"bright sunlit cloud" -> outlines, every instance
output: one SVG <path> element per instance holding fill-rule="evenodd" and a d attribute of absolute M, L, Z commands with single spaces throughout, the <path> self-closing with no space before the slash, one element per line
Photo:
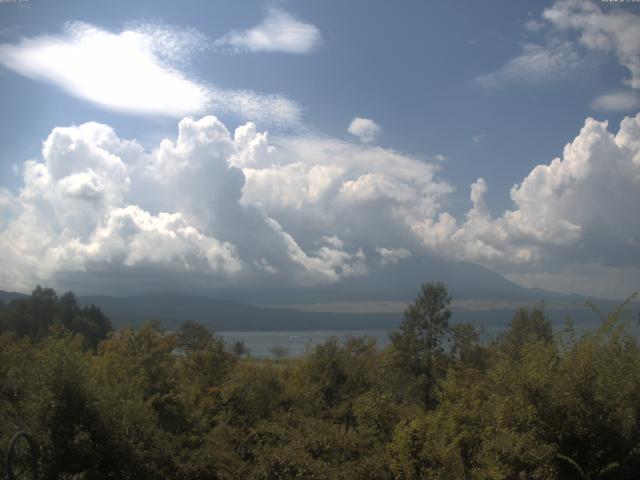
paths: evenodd
<path fill-rule="evenodd" d="M 0 249 L 3 253 L 0 288 L 23 288 L 52 281 L 62 273 L 87 280 L 108 272 L 132 274 L 159 271 L 165 287 L 191 280 L 217 286 L 234 281 L 305 285 L 338 282 L 345 278 L 363 276 L 377 267 L 401 266 L 408 259 L 431 255 L 482 264 L 525 285 L 540 287 L 548 280 L 556 290 L 613 296 L 634 287 L 640 271 L 639 251 L 640 221 L 636 216 L 619 216 L 611 212 L 631 212 L 640 202 L 640 114 L 623 119 L 617 132 L 606 123 L 587 118 L 578 135 L 565 147 L 562 156 L 537 165 L 510 191 L 514 207 L 494 216 L 485 204 L 489 184 L 480 177 L 470 187 L 471 208 L 464 214 L 452 215 L 447 208 L 454 187 L 440 177 L 442 166 L 387 149 L 330 138 L 294 135 L 272 139 L 250 122 L 231 131 L 214 116 L 179 121 L 177 137 L 163 139 L 155 148 L 147 149 L 134 140 L 119 139 L 112 127 L 92 122 L 72 127 L 55 127 L 43 144 L 42 158 L 22 164 L 22 185 L 18 195 L 0 188 Z"/>
<path fill-rule="evenodd" d="M 197 32 L 154 25 L 144 25 L 113 33 L 83 22 L 67 23 L 63 35 L 23 38 L 18 44 L 0 44 L 0 64 L 31 79 L 45 81 L 58 86 L 71 95 L 112 110 L 128 113 L 171 116 L 176 117 L 213 110 L 219 113 L 230 113 L 255 119 L 270 119 L 276 122 L 286 123 L 297 122 L 300 111 L 295 103 L 279 95 L 264 95 L 244 90 L 224 90 L 190 79 L 185 69 L 194 53 L 207 49 L 207 39 Z"/>

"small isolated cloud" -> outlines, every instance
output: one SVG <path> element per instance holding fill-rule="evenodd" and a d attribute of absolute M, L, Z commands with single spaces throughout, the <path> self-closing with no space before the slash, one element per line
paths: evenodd
<path fill-rule="evenodd" d="M 480 134 L 478 134 L 472 135 L 472 140 L 474 144 L 476 144 L 482 141 L 486 136 L 486 134 L 482 133 Z"/>
<path fill-rule="evenodd" d="M 16 44 L 0 43 L 0 64 L 24 76 L 56 85 L 68 94 L 112 110 L 128 113 L 179 117 L 211 110 L 221 113 L 229 113 L 256 120 L 273 120 L 277 123 L 296 123 L 301 111 L 295 103 L 280 95 L 266 95 L 244 90 L 224 90 L 189 78 L 185 68 L 195 53 L 207 48 L 206 37 L 194 30 L 155 25 L 140 25 L 114 33 L 83 22 L 67 23 L 63 35 L 44 35 L 33 38 L 23 38 Z"/>
<path fill-rule="evenodd" d="M 541 45 L 530 43 L 523 44 L 521 53 L 507 62 L 497 71 L 481 75 L 476 78 L 476 82 L 485 90 L 490 91 L 503 85 L 512 84 L 518 85 L 551 82 L 567 76 L 579 69 L 584 65 L 583 59 L 579 56 L 573 45 L 569 42 L 563 41 L 555 41 L 545 45 Z"/>
<path fill-rule="evenodd" d="M 350 124 L 348 128 L 349 133 L 359 138 L 362 143 L 372 143 L 382 132 L 382 128 L 371 119 L 358 117 L 355 117 Z"/>
<path fill-rule="evenodd" d="M 591 106 L 594 110 L 606 112 L 626 112 L 636 110 L 640 107 L 640 97 L 637 93 L 626 91 L 628 92 L 617 92 L 603 95 L 594 99 Z"/>
<path fill-rule="evenodd" d="M 389 264 L 393 264 L 398 262 L 402 259 L 408 258 L 412 255 L 410 251 L 404 248 L 393 248 L 377 247 L 376 251 L 380 257 L 380 263 L 384 266 Z"/>
<path fill-rule="evenodd" d="M 301 22 L 290 14 L 279 9 L 270 9 L 269 14 L 261 23 L 247 30 L 241 31 L 232 30 L 214 43 L 218 46 L 229 47 L 238 51 L 261 52 L 281 52 L 293 54 L 305 54 L 309 53 L 319 46 L 322 41 L 321 33 L 314 25 Z"/>
<path fill-rule="evenodd" d="M 531 18 L 524 23 L 524 29 L 527 31 L 532 32 L 536 32 L 541 30 L 544 28 L 544 24 L 532 18 Z"/>

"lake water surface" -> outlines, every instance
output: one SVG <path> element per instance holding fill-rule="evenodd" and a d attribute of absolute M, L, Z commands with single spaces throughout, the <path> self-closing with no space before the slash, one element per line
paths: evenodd
<path fill-rule="evenodd" d="M 360 337 L 367 336 L 375 338 L 378 349 L 383 349 L 390 344 L 389 330 L 354 330 L 350 331 L 338 330 L 327 330 L 325 331 L 238 331 L 216 332 L 228 342 L 242 341 L 249 350 L 252 358 L 271 358 L 275 356 L 271 350 L 275 347 L 285 347 L 288 357 L 297 357 L 302 356 L 331 337 L 336 337 L 340 342 L 352 337 Z M 506 328 L 506 324 L 475 324 L 484 339 L 494 337 Z M 585 332 L 597 329 L 600 324 L 596 318 L 591 321 L 577 323 L 573 326 L 578 337 Z M 640 338 L 640 327 L 637 322 L 629 322 L 630 331 Z M 564 323 L 554 322 L 553 326 L 556 333 L 560 333 L 564 327 Z"/>
<path fill-rule="evenodd" d="M 334 337 L 341 341 L 346 340 L 351 337 L 358 337 L 369 336 L 375 338 L 379 349 L 385 348 L 389 343 L 388 330 L 359 330 L 357 331 L 242 331 L 217 332 L 228 342 L 243 341 L 249 350 L 252 357 L 263 358 L 273 356 L 271 349 L 275 347 L 286 347 L 289 357 L 302 356 L 308 351 L 323 343 L 329 338 Z"/>

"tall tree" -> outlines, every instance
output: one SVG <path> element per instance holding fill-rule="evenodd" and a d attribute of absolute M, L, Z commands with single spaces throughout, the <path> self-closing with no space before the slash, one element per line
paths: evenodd
<path fill-rule="evenodd" d="M 443 342 L 449 333 L 449 326 L 451 297 L 442 282 L 430 282 L 422 285 L 420 293 L 413 304 L 404 311 L 404 319 L 398 330 L 391 334 L 395 363 L 401 368 L 412 375 L 416 379 L 425 407 L 432 405 L 433 391 L 439 365 L 444 353 Z"/>
<path fill-rule="evenodd" d="M 497 340 L 499 345 L 504 352 L 513 357 L 518 357 L 524 345 L 535 342 L 541 342 L 545 344 L 550 344 L 553 340 L 553 332 L 550 320 L 547 318 L 542 305 L 530 309 L 523 307 L 519 308 L 512 319 L 507 330 L 499 335 Z"/>

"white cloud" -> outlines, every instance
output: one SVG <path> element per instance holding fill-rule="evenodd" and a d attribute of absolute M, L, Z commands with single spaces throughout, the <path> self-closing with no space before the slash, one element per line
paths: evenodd
<path fill-rule="evenodd" d="M 482 133 L 480 134 L 478 134 L 472 135 L 472 140 L 474 144 L 480 143 L 486 136 L 486 134 Z"/>
<path fill-rule="evenodd" d="M 145 265 L 153 265 L 161 270 L 189 272 L 197 271 L 228 275 L 238 272 L 241 264 L 233 245 L 217 239 L 206 223 L 187 220 L 191 212 L 152 212 L 130 203 L 145 176 L 152 176 L 156 165 L 163 160 L 161 153 L 147 154 L 137 142 L 120 140 L 109 126 L 89 122 L 78 127 L 55 128 L 44 143 L 41 162 L 25 161 L 23 172 L 24 185 L 17 197 L 5 192 L 3 197 L 13 213 L 0 232 L 0 243 L 3 249 L 6 269 L 0 274 L 0 284 L 29 289 L 37 282 L 49 280 L 61 272 L 75 272 L 102 271 L 113 268 L 135 268 Z M 143 184 L 156 196 L 162 195 L 163 185 Z M 199 152 L 194 148 L 189 152 L 195 162 Z"/>
<path fill-rule="evenodd" d="M 633 92 L 617 92 L 613 93 L 607 94 L 598 97 L 593 101 L 591 107 L 595 110 L 606 112 L 626 112 L 636 110 L 640 108 L 640 96 Z"/>
<path fill-rule="evenodd" d="M 531 18 L 525 22 L 524 25 L 525 30 L 531 32 L 537 32 L 543 29 L 544 28 L 544 24 L 532 18 Z"/>
<path fill-rule="evenodd" d="M 309 53 L 319 46 L 322 41 L 322 37 L 319 30 L 313 24 L 303 23 L 288 13 L 279 9 L 272 8 L 266 18 L 259 24 L 247 30 L 241 31 L 231 31 L 214 43 L 219 46 L 227 46 L 240 51 L 261 52 L 283 52 L 293 54 L 304 54 Z"/>
<path fill-rule="evenodd" d="M 280 237 L 286 246 L 291 260 L 300 265 L 312 276 L 312 281 L 324 280 L 335 281 L 345 277 L 362 275 L 367 274 L 366 257 L 361 249 L 352 254 L 344 251 L 344 242 L 336 236 L 328 237 L 322 237 L 321 242 L 322 246 L 310 255 L 303 250 L 290 234 L 284 231 L 282 227 L 276 220 L 270 218 L 266 220 L 269 225 Z"/>
<path fill-rule="evenodd" d="M 0 229 L 5 228 L 8 224 L 12 222 L 16 214 L 19 210 L 19 204 L 11 193 L 7 190 L 1 187 L 0 188 Z"/>
<path fill-rule="evenodd" d="M 362 143 L 372 143 L 382 132 L 382 128 L 372 120 L 367 118 L 355 117 L 350 124 L 348 128 L 349 133 L 359 138 Z"/>
<path fill-rule="evenodd" d="M 431 164 L 388 149 L 324 138 L 299 136 L 273 138 L 250 123 L 238 127 L 233 134 L 215 116 L 180 120 L 177 138 L 164 140 L 148 151 L 134 140 L 121 140 L 109 126 L 93 123 L 54 129 L 43 144 L 42 159 L 22 164 L 23 186 L 17 195 L 0 189 L 0 249 L 3 253 L 0 288 L 30 289 L 35 283 L 76 280 L 102 291 L 104 278 L 118 278 L 115 289 L 143 289 L 148 281 L 160 289 L 195 282 L 201 286 L 253 283 L 309 285 L 363 275 L 375 268 L 401 266 L 403 259 L 429 254 L 481 263 L 525 285 L 603 295 L 626 294 L 640 286 L 640 217 L 632 214 L 640 203 L 640 115 L 624 119 L 617 133 L 610 132 L 607 123 L 589 119 L 574 140 L 566 146 L 561 157 L 539 165 L 510 190 L 514 207 L 494 217 L 484 201 L 489 186 L 481 177 L 470 186 L 471 209 L 459 219 L 445 210 L 452 187 L 437 176 L 442 163 Z"/>
<path fill-rule="evenodd" d="M 546 45 L 541 45 L 530 43 L 523 44 L 521 53 L 507 62 L 497 71 L 476 77 L 476 82 L 486 90 L 492 90 L 506 84 L 531 84 L 555 81 L 571 74 L 584 66 L 584 62 L 570 42 L 562 41 L 553 41 Z"/>
<path fill-rule="evenodd" d="M 110 211 L 103 222 L 96 228 L 87 242 L 71 239 L 67 244 L 57 247 L 56 254 L 59 258 L 67 260 L 69 265 L 80 266 L 89 262 L 120 263 L 128 268 L 146 264 L 157 265 L 191 272 L 200 271 L 215 273 L 220 272 L 232 274 L 243 268 L 233 245 L 202 234 L 185 220 L 182 214 L 161 212 L 157 215 L 153 215 L 137 206 L 130 205 L 123 208 L 116 208 Z"/>
<path fill-rule="evenodd" d="M 529 19 L 524 26 L 525 30 L 532 33 L 544 33 L 544 42 L 539 44 L 531 43 L 523 44 L 521 53 L 508 61 L 497 71 L 478 76 L 476 80 L 483 88 L 491 90 L 506 84 L 539 83 L 554 81 L 571 75 L 590 64 L 594 64 L 602 59 L 603 55 L 612 54 L 621 66 L 627 69 L 630 75 L 623 83 L 634 89 L 640 88 L 640 16 L 631 9 L 622 9 L 614 8 L 604 11 L 598 3 L 588 0 L 559 0 L 550 7 L 545 9 L 539 21 L 535 19 Z M 616 103 L 621 110 L 619 99 L 601 97 L 594 102 L 602 105 Z"/>
<path fill-rule="evenodd" d="M 552 285 L 559 290 L 614 296 L 626 295 L 640 284 L 640 263 L 629 264 L 629 258 L 640 258 L 640 220 L 624 215 L 640 203 L 640 116 L 624 119 L 617 134 L 610 133 L 606 123 L 588 119 L 577 137 L 566 146 L 562 157 L 537 166 L 511 192 L 514 208 L 494 217 L 483 200 L 489 188 L 482 177 L 471 186 L 470 198 L 473 207 L 459 220 L 444 209 L 452 187 L 437 177 L 439 165 L 425 163 L 390 150 L 323 138 L 275 138 L 276 149 L 267 151 L 263 145 L 244 172 L 246 180 L 241 201 L 244 205 L 254 206 L 273 218 L 302 245 L 321 237 L 334 235 L 364 252 L 370 267 L 373 259 L 386 266 L 407 257 L 429 254 L 480 263 L 525 284 L 545 288 L 544 278 L 556 278 Z M 610 274 L 616 277 L 600 288 L 580 268 L 589 261 L 602 280 Z M 622 287 L 614 291 L 606 285 L 615 285 Z"/>
<path fill-rule="evenodd" d="M 336 235 L 352 244 L 364 247 L 373 252 L 378 245 L 396 244 L 400 236 L 405 244 L 411 233 L 408 226 L 413 219 L 432 214 L 438 210 L 441 201 L 452 189 L 450 185 L 435 178 L 439 167 L 387 149 L 322 138 L 290 137 L 275 139 L 277 149 L 259 159 L 250 167 L 243 169 L 246 180 L 241 203 L 259 208 L 278 221 L 288 230 L 303 238 L 313 232 L 315 236 Z"/>
<path fill-rule="evenodd" d="M 63 89 L 68 94 L 112 110 L 128 113 L 179 117 L 211 110 L 221 113 L 232 113 L 242 117 L 286 123 L 297 122 L 301 111 L 296 104 L 282 96 L 261 94 L 242 90 L 225 90 L 190 79 L 184 66 L 188 65 L 193 54 L 206 48 L 207 40 L 196 31 L 153 25 L 141 25 L 115 33 L 81 22 L 67 23 L 63 35 L 23 38 L 16 44 L 0 44 L 0 64 L 28 78 L 51 83 Z"/>
<path fill-rule="evenodd" d="M 621 279 L 636 279 L 616 295 L 627 294 L 640 287 L 640 220 L 632 213 L 640 203 L 640 114 L 623 120 L 617 134 L 609 133 L 607 123 L 588 119 L 577 137 L 564 148 L 563 157 L 535 167 L 523 181 L 512 188 L 510 195 L 516 207 L 493 219 L 484 204 L 483 197 L 487 190 L 486 183 L 481 178 L 470 187 L 473 206 L 462 223 L 444 212 L 435 220 L 430 218 L 414 225 L 414 229 L 430 249 L 486 265 L 528 285 L 545 287 L 543 279 L 555 278 L 554 287 L 565 281 L 562 290 L 596 294 L 611 294 L 612 289 L 603 283 L 622 285 Z M 598 276 L 601 286 L 597 288 L 597 282 L 586 280 L 584 264 L 590 264 L 589 271 Z M 611 274 L 612 280 L 604 280 Z"/>
<path fill-rule="evenodd" d="M 412 255 L 410 251 L 404 248 L 395 248 L 377 247 L 376 251 L 380 257 L 380 263 L 384 266 L 390 264 L 396 263 L 402 259 L 408 258 Z"/>
<path fill-rule="evenodd" d="M 240 126 L 233 136 L 217 118 L 208 116 L 198 120 L 182 119 L 176 140 L 165 139 L 153 151 L 146 151 L 135 141 L 121 140 L 109 126 L 93 123 L 54 129 L 43 144 L 42 161 L 26 161 L 23 166 L 23 186 L 18 195 L 0 189 L 0 246 L 3 251 L 3 269 L 0 273 L 0 288 L 28 289 L 38 282 L 53 282 L 61 278 L 97 279 L 119 272 L 120 288 L 144 288 L 137 273 L 144 272 L 156 284 L 173 285 L 176 279 L 197 275 L 201 282 L 219 285 L 234 281 L 255 281 L 262 276 L 276 277 L 281 282 L 301 284 L 335 281 L 345 277 L 366 274 L 366 257 L 360 246 L 348 244 L 335 235 L 317 235 L 303 245 L 275 220 L 249 203 L 240 204 L 245 184 L 245 173 L 235 165 L 255 165 L 271 159 L 276 153 L 266 133 L 257 132 L 253 123 Z"/>
<path fill-rule="evenodd" d="M 543 18 L 558 30 L 575 31 L 578 35 L 579 44 L 589 50 L 614 53 L 619 63 L 629 71 L 630 76 L 624 83 L 635 89 L 640 88 L 640 16 L 629 9 L 611 9 L 605 13 L 597 3 L 581 0 L 560 0 L 544 11 Z"/>

